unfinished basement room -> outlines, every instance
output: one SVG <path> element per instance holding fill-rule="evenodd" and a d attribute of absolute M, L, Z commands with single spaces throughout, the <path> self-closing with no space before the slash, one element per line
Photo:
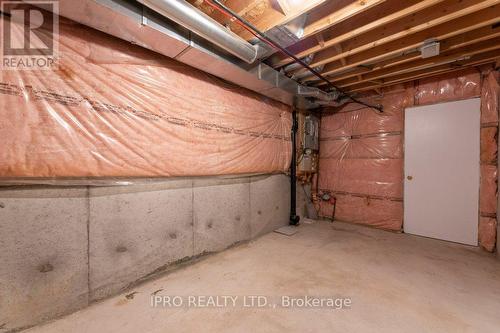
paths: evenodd
<path fill-rule="evenodd" d="M 132 333 L 205 332 L 472 333 L 500 333 L 500 264 L 498 176 L 500 81 L 500 0 L 0 0 L 0 333 Z"/>

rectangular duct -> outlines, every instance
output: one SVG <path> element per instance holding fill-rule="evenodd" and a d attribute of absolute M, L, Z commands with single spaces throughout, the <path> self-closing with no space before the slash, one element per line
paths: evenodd
<path fill-rule="evenodd" d="M 262 63 L 258 62 L 254 65 L 249 65 L 218 47 L 194 35 L 188 30 L 176 23 L 169 20 L 137 2 L 128 0 L 81 0 L 76 2 L 62 1 L 59 6 L 60 15 L 109 34 L 157 52 L 223 79 L 291 106 L 300 84 L 281 73 Z M 304 101 L 303 105 L 308 108 L 317 107 L 316 104 Z"/>

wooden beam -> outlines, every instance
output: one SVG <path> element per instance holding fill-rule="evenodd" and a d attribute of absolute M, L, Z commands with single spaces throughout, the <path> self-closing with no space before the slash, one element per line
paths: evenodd
<path fill-rule="evenodd" d="M 297 1 L 293 3 L 289 2 L 288 5 L 288 12 L 286 15 L 282 13 L 280 9 L 276 9 L 277 5 L 273 5 L 274 0 L 265 0 L 261 3 L 262 9 L 258 12 L 252 13 L 248 12 L 248 14 L 245 18 L 249 20 L 252 24 L 262 31 L 266 31 L 277 25 L 284 24 L 308 12 L 325 3 L 328 3 L 328 0 L 319 0 Z M 244 29 L 239 28 L 235 25 L 232 25 L 233 30 L 244 39 L 252 39 L 254 36 Z M 233 0 L 232 2 L 237 2 L 241 0 Z"/>
<path fill-rule="evenodd" d="M 342 53 L 343 51 L 341 47 L 341 45 L 337 44 L 336 43 L 335 47 L 339 53 Z M 344 59 L 346 58 L 341 58 L 340 61 L 344 67 L 345 65 L 346 67 L 347 63 L 346 60 Z"/>
<path fill-rule="evenodd" d="M 256 6 L 263 1 L 268 1 L 266 0 L 226 0 L 225 5 L 240 15 L 245 15 L 248 11 Z M 231 22 L 230 18 L 225 15 L 219 11 L 215 10 L 211 15 L 211 17 L 219 22 L 223 25 L 227 25 Z"/>
<path fill-rule="evenodd" d="M 468 60 L 455 63 L 438 66 L 431 70 L 425 69 L 399 75 L 385 79 L 381 84 L 362 83 L 347 90 L 353 92 L 357 92 L 371 90 L 402 83 L 413 81 L 417 79 L 434 76 L 440 74 L 461 70 L 474 66 L 490 63 L 494 63 L 500 57 L 500 53 L 497 51 L 491 51 L 486 53 L 477 55 Z"/>
<path fill-rule="evenodd" d="M 311 10 L 324 3 L 328 3 L 328 0 L 319 0 L 297 1 L 291 2 L 288 0 L 227 0 L 224 4 L 239 15 L 243 17 L 262 30 L 266 30 L 275 25 L 273 23 L 280 24 L 290 21 L 306 12 Z M 233 22 L 236 20 L 230 18 L 224 14 L 203 3 L 200 5 L 194 0 L 186 0 L 196 5 L 207 13 L 214 19 L 223 25 L 229 26 L 232 31 L 247 39 L 254 37 L 239 25 Z M 348 0 L 339 0 L 343 2 Z"/>
<path fill-rule="evenodd" d="M 406 54 L 400 55 L 395 56 L 367 67 L 367 66 L 358 65 L 350 70 L 343 71 L 339 74 L 335 75 L 328 75 L 328 79 L 332 81 L 338 81 L 353 77 L 361 77 L 362 74 L 368 73 L 374 70 L 385 68 L 393 66 L 420 58 L 421 56 L 420 52 L 414 51 Z M 308 77 L 301 82 L 307 83 L 309 79 L 314 82 L 314 77 Z M 319 86 L 323 85 L 321 81 L 316 84 Z M 350 67 L 347 64 L 346 67 Z"/>
<path fill-rule="evenodd" d="M 439 70 L 433 71 L 424 71 L 420 74 L 416 73 L 412 73 L 411 77 L 408 76 L 401 80 L 388 81 L 384 83 L 372 84 L 374 83 L 368 83 L 363 86 L 358 87 L 355 89 L 348 91 L 350 92 L 357 92 L 371 90 L 381 90 L 381 88 L 409 82 L 420 79 L 446 73 L 465 69 L 466 67 L 457 67 L 459 66 L 453 67 L 449 66 L 444 69 L 440 68 Z"/>
<path fill-rule="evenodd" d="M 500 49 L 500 36 L 492 39 L 473 44 L 457 49 L 444 53 L 441 55 L 429 58 L 423 59 L 400 65 L 388 68 L 373 71 L 369 73 L 362 75 L 362 80 L 358 80 L 356 77 L 334 82 L 335 85 L 343 88 L 361 83 L 393 76 L 422 69 L 430 68 L 453 62 L 460 58 L 469 57 L 473 56 L 473 55 L 487 52 Z"/>
<path fill-rule="evenodd" d="M 444 23 L 491 6 L 500 3 L 500 0 L 449 0 L 420 12 L 416 15 L 375 30 L 341 44 L 342 48 L 347 51 L 339 54 L 335 48 L 331 48 L 321 51 L 316 54 L 311 66 L 317 66 L 329 63 L 344 57 L 350 56 L 355 54 L 395 40 L 404 38 L 415 33 Z"/>
<path fill-rule="evenodd" d="M 393 52 L 389 52 L 390 47 L 388 46 L 379 51 L 375 50 L 371 50 L 343 60 L 347 61 L 347 65 L 341 63 L 336 67 L 330 67 L 324 70 L 329 74 L 329 79 L 333 81 L 339 81 L 375 70 L 386 68 L 421 58 L 420 52 L 416 49 L 401 56 L 397 55 L 409 48 L 398 49 L 395 57 L 376 63 L 370 68 L 359 67 L 345 73 L 345 69 L 352 68 L 363 63 L 370 63 L 387 54 L 396 54 Z M 440 40 L 440 50 L 441 53 L 482 41 L 500 36 L 500 28 L 493 28 L 492 21 L 480 22 L 480 24 L 489 24 L 480 28 L 460 34 L 441 40 L 444 37 L 450 34 L 458 33 L 464 30 L 475 27 L 475 20 L 468 17 L 460 18 L 466 28 L 460 28 L 459 26 L 451 25 L 445 27 L 450 33 L 441 36 L 436 29 L 430 33 Z M 477 16 L 477 20 L 487 19 L 488 15 L 495 16 L 494 12 L 489 11 L 485 12 L 481 11 L 472 15 Z M 413 35 L 412 38 L 405 39 L 403 42 L 407 45 L 411 45 L 413 49 L 422 45 L 421 43 L 413 44 Z M 342 69 L 342 73 L 335 76 L 330 75 L 340 71 Z M 395 48 L 401 47 L 401 43 L 397 43 Z M 421 41 L 430 37 L 420 39 L 415 39 Z M 497 21 L 497 18 L 492 19 Z"/>
<path fill-rule="evenodd" d="M 311 53 L 317 52 L 324 48 L 329 47 L 397 20 L 403 17 L 434 5 L 445 0 L 388 0 L 378 6 L 340 23 L 335 26 L 335 29 L 324 31 L 323 36 L 322 43 L 312 36 L 303 40 L 294 46 L 290 47 L 290 51 L 300 57 L 304 57 Z M 274 67 L 279 67 L 287 64 L 293 60 L 282 54 L 275 54 L 270 58 L 268 63 Z"/>
<path fill-rule="evenodd" d="M 285 16 L 290 14 L 291 10 L 287 0 L 276 0 L 277 3 L 282 12 Z"/>
<path fill-rule="evenodd" d="M 303 38 L 305 38 L 315 34 L 346 20 L 386 1 L 387 0 L 357 0 L 344 7 L 314 21 L 309 21 L 306 25 L 304 29 L 304 33 Z"/>
<path fill-rule="evenodd" d="M 377 79 L 381 79 L 422 69 L 432 70 L 432 68 L 445 64 L 456 62 L 456 59 L 470 57 L 476 54 L 484 53 L 493 50 L 499 54 L 498 49 L 500 48 L 500 44 L 489 44 L 483 42 L 482 45 L 475 45 L 472 47 L 467 47 L 457 52 L 453 52 L 447 55 L 425 59 L 423 59 L 393 68 L 374 72 L 366 74 L 361 81 L 357 80 L 354 80 L 350 82 L 343 82 L 335 84 L 343 88 L 349 87 L 360 83 L 372 81 Z M 500 43 L 500 38 L 494 41 Z"/>
<path fill-rule="evenodd" d="M 496 5 L 439 25 L 390 42 L 346 57 L 348 65 L 344 65 L 339 61 L 335 61 L 326 65 L 322 72 L 325 75 L 332 75 L 363 64 L 376 62 L 393 55 L 395 56 L 417 48 L 421 46 L 425 40 L 432 38 L 441 40 L 471 31 L 494 23 L 499 20 L 500 5 Z M 309 75 L 303 79 L 313 77 Z"/>
<path fill-rule="evenodd" d="M 318 44 L 322 47 L 324 47 L 325 43 L 325 41 L 322 33 L 318 33 L 317 35 L 316 33 L 316 37 Z"/>

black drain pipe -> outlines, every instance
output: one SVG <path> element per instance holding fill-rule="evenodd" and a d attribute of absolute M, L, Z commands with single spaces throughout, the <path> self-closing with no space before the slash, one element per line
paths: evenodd
<path fill-rule="evenodd" d="M 296 157 L 296 135 L 298 128 L 297 113 L 295 104 L 292 109 L 292 124 L 291 135 L 292 147 L 290 179 L 291 181 L 291 197 L 290 214 L 290 218 L 289 225 L 298 225 L 300 218 L 296 213 L 296 166 L 297 162 Z"/>

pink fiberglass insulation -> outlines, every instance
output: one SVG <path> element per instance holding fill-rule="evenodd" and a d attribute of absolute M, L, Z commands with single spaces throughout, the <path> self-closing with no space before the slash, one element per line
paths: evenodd
<path fill-rule="evenodd" d="M 363 224 L 390 230 L 401 230 L 403 222 L 403 118 L 404 109 L 410 106 L 436 103 L 477 97 L 481 96 L 481 170 L 480 201 L 479 242 L 483 248 L 489 251 L 493 249 L 496 237 L 498 130 L 498 100 L 499 96 L 498 71 L 487 70 L 482 73 L 475 68 L 416 81 L 413 85 L 402 86 L 389 90 L 381 97 L 366 97 L 367 101 L 383 105 L 385 113 L 381 114 L 358 104 L 351 103 L 322 118 L 320 134 L 321 139 L 318 184 L 318 193 L 330 193 L 337 199 L 336 204 L 335 219 Z M 333 207 L 331 201 L 320 201 L 320 216 L 332 217 Z"/>
<path fill-rule="evenodd" d="M 401 159 L 403 156 L 401 140 L 402 139 L 398 132 L 395 134 L 386 134 L 369 137 L 355 138 L 342 138 L 335 140 L 324 140 L 320 142 L 320 150 L 326 152 L 321 156 L 326 159 L 339 159 L 343 158 L 356 159 L 378 159 L 382 158 L 397 159 Z"/>
<path fill-rule="evenodd" d="M 382 158 L 374 159 L 359 159 L 346 158 L 338 160 L 332 159 L 320 159 L 319 170 L 333 170 L 326 175 L 320 172 L 319 178 L 320 188 L 333 189 L 337 192 L 346 192 L 354 194 L 362 194 L 374 196 L 381 196 L 395 198 L 402 198 L 402 190 L 402 159 L 386 159 Z"/>
<path fill-rule="evenodd" d="M 160 177 L 283 172 L 289 168 L 291 144 L 289 137 L 291 122 L 289 107 L 247 90 L 227 83 L 163 56 L 83 26 L 61 18 L 60 37 L 59 66 L 57 70 L 18 70 L 2 71 L 0 86 L 0 135 L 2 142 L 0 153 L 0 178 L 10 182 L 28 179 L 52 179 L 56 181 L 66 177 L 88 178 L 109 177 Z"/>
<path fill-rule="evenodd" d="M 497 208 L 496 194 L 497 194 L 497 165 L 486 165 L 482 164 L 481 167 L 480 197 L 479 203 L 480 214 L 496 214 Z"/>
<path fill-rule="evenodd" d="M 479 243 L 483 248 L 489 251 L 493 251 L 497 236 L 497 206 L 498 202 L 497 198 L 498 194 L 498 138 L 499 102 L 500 92 L 499 75 L 498 71 L 487 71 L 483 78 L 481 93 L 481 170 L 480 203 Z"/>
<path fill-rule="evenodd" d="M 348 221 L 353 223 L 357 223 L 388 230 L 399 230 L 401 227 L 401 218 L 403 215 L 403 207 L 402 202 L 388 199 L 379 199 L 346 194 L 337 194 L 336 197 L 337 200 L 335 214 L 335 219 L 341 221 Z M 320 205 L 320 215 L 326 217 L 331 217 L 333 213 L 333 206 L 327 202 L 321 200 Z"/>
<path fill-rule="evenodd" d="M 479 227 L 478 231 L 479 239 L 481 246 L 486 250 L 491 252 L 494 250 L 496 242 L 497 222 L 496 218 L 489 217 L 485 217 L 481 216 L 479 222 Z"/>
<path fill-rule="evenodd" d="M 481 84 L 480 73 L 475 70 L 468 70 L 459 74 L 454 72 L 436 77 L 432 77 L 419 80 L 415 93 L 416 105 L 432 104 L 455 100 L 471 98 L 479 96 L 481 92 Z"/>
<path fill-rule="evenodd" d="M 385 96 L 381 99 L 377 98 L 371 98 L 366 100 L 375 104 L 380 104 L 384 106 L 384 113 L 379 113 L 374 110 L 361 105 L 352 103 L 348 104 L 332 114 L 326 113 L 321 122 L 321 139 L 326 140 L 335 139 L 340 137 L 362 135 L 369 135 L 402 131 L 403 125 L 403 110 L 414 98 L 407 92 L 401 93 L 392 93 Z"/>
<path fill-rule="evenodd" d="M 480 146 L 481 150 L 481 164 L 493 164 L 493 165 L 497 163 L 498 147 L 498 127 L 483 127 L 480 132 L 481 138 L 480 137 L 481 142 Z"/>
<path fill-rule="evenodd" d="M 392 230 L 401 230 L 403 217 L 402 210 L 403 171 L 403 151 L 402 147 L 403 113 L 404 108 L 413 102 L 413 91 L 392 92 L 380 98 L 367 98 L 367 102 L 384 105 L 384 113 L 379 113 L 372 109 L 351 103 L 334 113 L 322 117 L 320 135 L 321 140 L 318 185 L 320 192 L 332 193 L 337 199 L 335 217 L 339 220 L 369 225 Z M 332 205 L 322 201 L 320 215 L 331 217 Z"/>
<path fill-rule="evenodd" d="M 496 123 L 498 126 L 499 114 L 499 108 L 500 86 L 499 81 L 500 73 L 497 71 L 491 71 L 484 77 L 482 90 L 481 93 L 481 124 Z"/>

